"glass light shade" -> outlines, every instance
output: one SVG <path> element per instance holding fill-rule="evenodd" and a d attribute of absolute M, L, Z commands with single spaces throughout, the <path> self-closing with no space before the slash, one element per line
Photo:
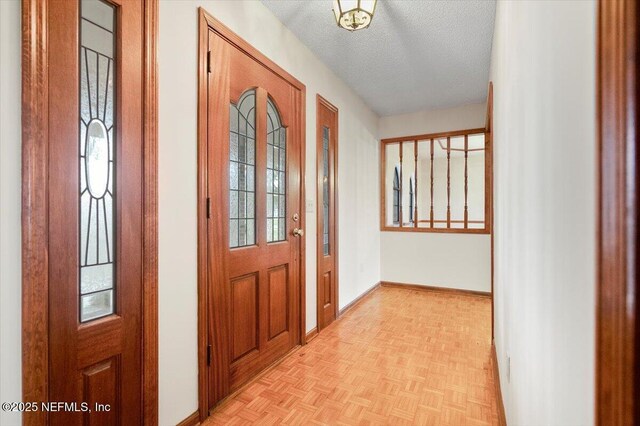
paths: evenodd
<path fill-rule="evenodd" d="M 334 0 L 334 4 L 333 9 L 336 20 L 339 27 L 352 31 L 367 28 L 370 24 L 373 18 L 377 0 Z"/>

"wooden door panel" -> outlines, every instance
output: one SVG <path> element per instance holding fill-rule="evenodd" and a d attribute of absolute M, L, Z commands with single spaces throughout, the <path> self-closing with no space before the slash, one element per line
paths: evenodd
<path fill-rule="evenodd" d="M 332 294 L 331 296 L 332 291 L 331 272 L 329 271 L 324 274 L 324 278 L 322 283 L 324 291 L 324 295 L 323 302 L 325 308 L 327 307 L 326 306 L 331 304 L 332 300 Z"/>
<path fill-rule="evenodd" d="M 120 368 L 120 356 L 115 356 L 90 367 L 86 368 L 83 372 L 83 400 L 88 403 L 91 408 L 92 412 L 84 414 L 84 424 L 93 426 L 104 425 L 112 425 L 117 424 L 117 419 L 120 417 L 119 408 L 116 398 L 121 385 Z"/>
<path fill-rule="evenodd" d="M 78 339 L 77 362 L 79 368 L 85 368 L 122 352 L 124 346 L 123 341 L 123 318 L 114 316 L 99 320 L 98 319 L 96 324 L 81 325 L 78 331 Z M 96 342 L 102 343 L 96 346 Z"/>
<path fill-rule="evenodd" d="M 268 270 L 268 283 L 269 315 L 268 319 L 269 329 L 269 340 L 273 339 L 288 329 L 288 307 L 290 302 L 288 296 L 288 287 L 289 277 L 287 265 L 281 265 Z"/>
<path fill-rule="evenodd" d="M 232 305 L 232 350 L 232 362 L 237 361 L 249 352 L 258 349 L 258 278 L 256 273 L 232 280 L 231 283 Z"/>

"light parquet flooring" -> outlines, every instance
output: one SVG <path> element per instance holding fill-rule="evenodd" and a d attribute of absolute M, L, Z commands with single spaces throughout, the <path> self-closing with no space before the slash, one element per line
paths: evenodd
<path fill-rule="evenodd" d="M 204 425 L 286 424 L 371 425 L 483 425 L 498 424 L 496 398 L 491 359 L 490 332 L 490 298 L 382 287 L 367 296 L 356 306 L 324 330 L 307 345 L 292 353 L 282 362 L 216 408 Z"/>

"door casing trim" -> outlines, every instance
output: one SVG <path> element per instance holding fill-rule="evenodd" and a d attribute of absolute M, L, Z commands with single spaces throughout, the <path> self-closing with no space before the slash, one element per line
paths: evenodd
<path fill-rule="evenodd" d="M 595 425 L 631 425 L 640 422 L 640 317 L 638 264 L 639 222 L 638 202 L 639 186 L 638 151 L 638 77 L 640 59 L 638 39 L 640 10 L 634 0 L 607 1 L 598 1 L 596 62 L 597 166 L 596 294 Z"/>
<path fill-rule="evenodd" d="M 48 228 L 48 130 L 49 98 L 47 43 L 49 3 L 45 0 L 22 0 L 22 233 L 22 387 L 23 401 L 48 401 L 49 359 L 49 333 Z M 157 208 L 157 64 L 158 0 L 144 0 L 143 117 L 143 216 L 142 351 L 142 400 L 143 420 L 145 425 L 156 425 L 158 421 L 158 275 L 157 263 L 158 243 Z M 40 411 L 23 413 L 23 425 L 46 425 L 47 413 Z"/>
<path fill-rule="evenodd" d="M 198 401 L 200 421 L 204 421 L 209 415 L 208 403 L 209 399 L 207 357 L 208 333 L 208 299 L 207 284 L 208 280 L 207 261 L 207 220 L 206 216 L 207 182 L 208 173 L 206 156 L 207 150 L 207 60 L 208 30 L 212 30 L 253 59 L 279 76 L 300 91 L 301 96 L 298 114 L 300 149 L 300 227 L 306 230 L 305 199 L 306 117 L 306 86 L 235 33 L 200 6 L 198 12 L 198 115 L 197 123 L 198 141 L 197 167 L 198 203 L 197 209 L 198 222 L 198 331 Z M 306 340 L 306 240 L 304 235 L 300 237 L 299 280 L 300 343 L 304 345 Z"/>

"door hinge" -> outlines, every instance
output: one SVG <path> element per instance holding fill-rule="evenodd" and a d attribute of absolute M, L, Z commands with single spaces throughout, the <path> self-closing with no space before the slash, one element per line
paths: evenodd
<path fill-rule="evenodd" d="M 211 201 L 209 197 L 208 197 L 206 201 L 206 217 L 209 219 L 211 216 Z"/>
<path fill-rule="evenodd" d="M 211 51 L 208 51 L 207 54 L 207 73 L 211 73 Z"/>
<path fill-rule="evenodd" d="M 211 356 L 212 346 L 209 344 L 207 347 L 207 366 L 210 366 L 211 364 Z"/>

